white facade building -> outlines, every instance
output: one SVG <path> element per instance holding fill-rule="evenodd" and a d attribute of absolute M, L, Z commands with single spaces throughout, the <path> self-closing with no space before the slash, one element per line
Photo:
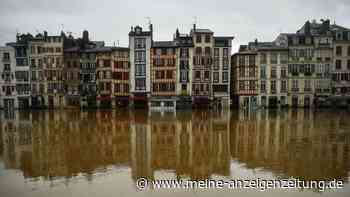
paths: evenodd
<path fill-rule="evenodd" d="M 150 97 L 151 87 L 150 77 L 151 72 L 150 68 L 151 60 L 152 34 L 153 32 L 152 28 L 152 24 L 150 24 L 150 31 L 143 31 L 141 27 L 139 26 L 132 28 L 129 34 L 130 64 L 130 89 L 131 105 L 135 107 L 148 107 L 148 101 Z"/>

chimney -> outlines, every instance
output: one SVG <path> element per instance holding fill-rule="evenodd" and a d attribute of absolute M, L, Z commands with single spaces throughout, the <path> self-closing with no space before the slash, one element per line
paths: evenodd
<path fill-rule="evenodd" d="M 324 20 L 322 20 L 322 33 L 326 33 L 325 32 L 329 31 L 330 27 L 330 20 L 328 19 Z"/>
<path fill-rule="evenodd" d="M 46 31 L 44 31 L 44 38 L 46 39 L 48 35 L 48 32 Z"/>
<path fill-rule="evenodd" d="M 309 21 L 306 21 L 305 26 L 305 31 L 304 29 L 305 33 L 305 34 L 310 35 L 311 31 L 311 25 Z"/>
<path fill-rule="evenodd" d="M 258 39 L 256 37 L 255 42 L 255 46 L 258 46 Z"/>
<path fill-rule="evenodd" d="M 87 30 L 84 30 L 83 32 L 82 39 L 84 44 L 87 44 L 89 41 L 89 34 Z"/>
<path fill-rule="evenodd" d="M 196 24 L 193 24 L 193 29 L 195 32 L 196 28 Z"/>
<path fill-rule="evenodd" d="M 19 42 L 20 38 L 20 33 L 17 33 L 16 36 L 16 42 Z"/>
<path fill-rule="evenodd" d="M 178 28 L 176 30 L 176 38 L 179 38 L 180 34 Z"/>

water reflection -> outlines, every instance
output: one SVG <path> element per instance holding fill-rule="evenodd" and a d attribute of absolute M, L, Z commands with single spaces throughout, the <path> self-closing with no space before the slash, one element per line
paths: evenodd
<path fill-rule="evenodd" d="M 40 178 L 50 180 L 63 178 L 68 181 L 73 177 L 83 174 L 87 180 L 92 180 L 96 173 L 109 173 L 110 167 L 131 169 L 130 175 L 134 181 L 140 177 L 157 178 L 157 172 L 169 172 L 175 178 L 203 179 L 214 176 L 235 177 L 235 172 L 230 169 L 231 161 L 237 161 L 242 164 L 248 169 L 262 169 L 273 174 L 278 177 L 297 177 L 308 180 L 337 178 L 347 181 L 349 176 L 350 166 L 349 153 L 350 137 L 350 124 L 348 120 L 349 114 L 345 112 L 317 112 L 298 110 L 300 111 L 264 111 L 252 113 L 236 112 L 206 112 L 202 111 L 169 113 L 116 111 L 83 112 L 79 111 L 45 111 L 15 113 L 11 115 L 1 114 L 0 148 L 5 169 L 19 169 L 23 174 L 24 178 L 35 181 Z"/>

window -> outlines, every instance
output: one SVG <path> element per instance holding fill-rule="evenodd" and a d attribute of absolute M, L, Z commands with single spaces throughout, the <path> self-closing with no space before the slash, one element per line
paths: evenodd
<path fill-rule="evenodd" d="M 267 64 L 267 57 L 266 53 L 261 53 L 260 56 L 260 64 Z"/>
<path fill-rule="evenodd" d="M 228 82 L 228 72 L 223 72 L 222 79 L 222 81 L 225 82 L 223 83 Z"/>
<path fill-rule="evenodd" d="M 271 63 L 272 64 L 278 64 L 278 54 L 276 53 L 271 53 L 271 61 L 270 59 Z"/>
<path fill-rule="evenodd" d="M 205 47 L 205 55 L 206 55 L 210 56 L 211 54 L 211 48 L 209 47 Z"/>
<path fill-rule="evenodd" d="M 249 70 L 249 77 L 255 77 L 255 67 L 250 67 Z"/>
<path fill-rule="evenodd" d="M 146 75 L 145 64 L 136 64 L 135 66 L 136 76 L 145 76 Z"/>
<path fill-rule="evenodd" d="M 262 78 L 266 78 L 266 66 L 263 66 L 262 64 L 260 71 L 261 69 L 260 76 Z"/>
<path fill-rule="evenodd" d="M 146 80 L 144 79 L 136 79 L 135 82 L 136 86 L 136 90 L 145 90 L 146 88 Z"/>
<path fill-rule="evenodd" d="M 239 90 L 245 90 L 245 86 L 244 81 L 239 81 Z"/>
<path fill-rule="evenodd" d="M 246 68 L 242 67 L 240 68 L 239 69 L 239 73 L 240 77 L 245 77 L 245 69 Z"/>
<path fill-rule="evenodd" d="M 196 55 L 201 55 L 202 53 L 202 48 L 200 47 L 196 47 Z"/>
<path fill-rule="evenodd" d="M 195 78 L 196 80 L 200 80 L 201 79 L 201 75 L 200 71 L 195 71 Z"/>
<path fill-rule="evenodd" d="M 166 73 L 167 79 L 172 79 L 173 77 L 173 71 L 172 70 L 168 70 Z"/>
<path fill-rule="evenodd" d="M 213 80 L 215 83 L 219 82 L 219 72 L 213 72 Z"/>
<path fill-rule="evenodd" d="M 205 71 L 204 74 L 205 81 L 206 80 L 210 80 L 210 72 L 209 71 Z"/>
<path fill-rule="evenodd" d="M 254 55 L 250 55 L 249 58 L 249 66 L 254 66 L 255 64 L 255 56 Z"/>
<path fill-rule="evenodd" d="M 292 83 L 292 91 L 298 91 L 298 80 L 293 80 Z"/>
<path fill-rule="evenodd" d="M 197 35 L 196 38 L 196 43 L 201 43 L 202 42 L 201 39 L 201 35 Z"/>
<path fill-rule="evenodd" d="M 336 55 L 338 56 L 342 56 L 342 47 L 341 46 L 337 46 L 336 49 Z"/>
<path fill-rule="evenodd" d="M 180 51 L 180 57 L 184 58 L 188 58 L 189 56 L 189 49 L 187 48 L 181 48 Z"/>
<path fill-rule="evenodd" d="M 281 81 L 281 93 L 286 93 L 287 91 L 287 81 Z"/>
<path fill-rule="evenodd" d="M 220 62 L 220 61 L 219 57 L 214 57 L 214 70 L 219 70 Z"/>
<path fill-rule="evenodd" d="M 205 41 L 206 43 L 210 43 L 211 41 L 211 36 L 209 35 L 205 35 Z"/>
<path fill-rule="evenodd" d="M 347 69 L 350 70 L 350 60 L 347 60 Z"/>
<path fill-rule="evenodd" d="M 277 78 L 277 71 L 276 67 L 272 67 L 271 70 L 271 78 Z"/>
<path fill-rule="evenodd" d="M 180 78 L 181 82 L 187 82 L 188 80 L 188 71 L 181 71 L 181 73 Z"/>
<path fill-rule="evenodd" d="M 277 90 L 276 85 L 276 81 L 271 81 L 271 93 L 274 94 L 275 94 Z"/>
<path fill-rule="evenodd" d="M 34 67 L 36 66 L 35 61 L 35 59 L 31 59 L 31 66 Z"/>
<path fill-rule="evenodd" d="M 229 66 L 229 61 L 228 57 L 224 57 L 223 60 L 223 70 L 228 70 Z"/>
<path fill-rule="evenodd" d="M 286 78 L 287 76 L 287 70 L 284 68 L 282 68 L 281 71 L 281 78 Z"/>
<path fill-rule="evenodd" d="M 136 38 L 135 41 L 135 49 L 144 49 L 146 47 L 145 44 L 145 39 L 143 38 Z"/>
<path fill-rule="evenodd" d="M 11 64 L 4 64 L 4 71 L 10 71 L 11 70 L 10 65 Z"/>
<path fill-rule="evenodd" d="M 56 66 L 59 66 L 60 64 L 60 58 L 58 56 L 56 59 Z"/>
<path fill-rule="evenodd" d="M 10 54 L 8 52 L 4 52 L 6 53 L 3 53 L 3 61 L 9 61 L 10 59 Z"/>
<path fill-rule="evenodd" d="M 260 88 L 262 93 L 266 93 L 266 81 L 261 81 L 261 87 Z"/>
<path fill-rule="evenodd" d="M 341 69 L 341 64 L 342 64 L 341 60 L 336 60 L 336 69 Z"/>
<path fill-rule="evenodd" d="M 305 80 L 305 84 L 304 87 L 305 85 L 304 91 L 311 91 L 311 81 L 309 80 Z"/>
<path fill-rule="evenodd" d="M 223 48 L 223 57 L 228 57 L 229 56 L 228 52 L 228 48 Z"/>
<path fill-rule="evenodd" d="M 245 66 L 245 56 L 239 56 L 239 66 Z"/>
<path fill-rule="evenodd" d="M 219 48 L 214 48 L 214 56 L 217 57 L 219 56 Z"/>
<path fill-rule="evenodd" d="M 249 90 L 255 90 L 255 83 L 256 85 L 255 81 L 249 81 Z"/>
<path fill-rule="evenodd" d="M 145 57 L 146 59 L 145 55 L 145 51 L 136 51 L 135 54 L 135 61 L 145 61 Z"/>
<path fill-rule="evenodd" d="M 280 63 L 283 64 L 287 64 L 288 62 L 288 53 L 281 53 L 280 56 Z"/>

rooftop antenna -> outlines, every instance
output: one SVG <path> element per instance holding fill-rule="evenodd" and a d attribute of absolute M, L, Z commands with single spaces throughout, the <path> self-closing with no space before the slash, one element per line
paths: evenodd
<path fill-rule="evenodd" d="M 198 18 L 199 17 L 195 16 L 193 18 L 194 22 L 192 23 L 196 25 L 198 22 Z"/>

